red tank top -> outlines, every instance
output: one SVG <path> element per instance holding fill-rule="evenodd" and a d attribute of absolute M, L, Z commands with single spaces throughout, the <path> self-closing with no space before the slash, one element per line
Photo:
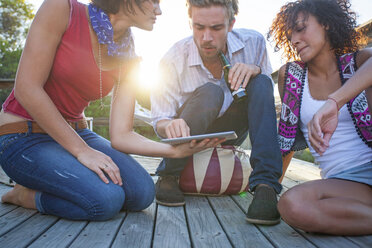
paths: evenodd
<path fill-rule="evenodd" d="M 51 72 L 44 86 L 45 90 L 56 106 L 64 118 L 70 121 L 75 121 L 84 118 L 84 110 L 88 105 L 90 101 L 99 99 L 100 95 L 99 69 L 94 59 L 91 43 L 88 19 L 87 18 L 85 5 L 74 0 L 70 0 L 70 17 L 68 26 L 57 49 Z M 27 119 L 32 120 L 32 118 L 14 97 L 14 89 L 3 104 L 4 112 L 12 113 Z M 111 90 L 118 76 L 118 69 L 109 71 L 102 71 L 102 92 L 103 96 L 107 95 Z"/>

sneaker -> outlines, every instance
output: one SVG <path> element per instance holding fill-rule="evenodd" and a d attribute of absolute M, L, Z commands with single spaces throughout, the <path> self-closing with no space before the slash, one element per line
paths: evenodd
<path fill-rule="evenodd" d="M 270 225 L 274 225 L 280 223 L 280 214 L 277 208 L 277 202 L 278 204 L 276 193 L 272 187 L 266 186 L 258 186 L 255 191 L 253 200 L 248 209 L 246 216 L 247 221 L 253 224 Z"/>
<path fill-rule="evenodd" d="M 165 176 L 159 176 L 158 180 L 156 184 L 156 202 L 161 205 L 170 206 L 181 206 L 185 205 L 185 201 L 183 193 L 179 188 L 178 182 L 178 178 L 175 176 L 167 175 Z"/>

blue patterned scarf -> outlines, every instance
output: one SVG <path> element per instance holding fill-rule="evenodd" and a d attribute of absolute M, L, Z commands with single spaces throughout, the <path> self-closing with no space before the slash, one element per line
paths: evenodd
<path fill-rule="evenodd" d="M 121 41 L 117 43 L 113 40 L 114 32 L 113 28 L 108 16 L 103 10 L 92 4 L 89 4 L 88 8 L 91 24 L 98 38 L 98 42 L 101 44 L 106 44 L 107 46 L 109 56 L 117 56 L 129 59 L 136 57 L 133 37 L 130 27 L 124 36 Z"/>

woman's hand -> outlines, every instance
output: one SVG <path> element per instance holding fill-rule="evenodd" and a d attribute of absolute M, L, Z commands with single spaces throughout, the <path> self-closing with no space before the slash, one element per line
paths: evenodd
<path fill-rule="evenodd" d="M 329 142 L 333 134 L 337 127 L 338 123 L 338 114 L 337 105 L 335 101 L 331 100 L 327 100 L 323 106 L 315 113 L 311 121 L 307 124 L 309 135 L 309 140 L 311 144 L 314 149 L 318 154 L 322 155 L 329 146 Z"/>
<path fill-rule="evenodd" d="M 180 158 L 190 156 L 195 153 L 199 152 L 205 149 L 217 146 L 219 144 L 220 144 L 226 140 L 225 138 L 222 139 L 216 138 L 212 139 L 205 139 L 201 141 L 197 142 L 196 140 L 192 140 L 191 142 L 178 145 L 174 146 L 175 151 L 174 156 L 174 158 Z"/>
<path fill-rule="evenodd" d="M 110 157 L 103 153 L 99 151 L 95 150 L 91 148 L 89 148 L 78 155 L 77 159 L 85 166 L 96 173 L 101 179 L 103 181 L 108 185 L 109 181 L 104 173 L 106 173 L 115 184 L 122 185 L 122 180 L 119 169 Z"/>

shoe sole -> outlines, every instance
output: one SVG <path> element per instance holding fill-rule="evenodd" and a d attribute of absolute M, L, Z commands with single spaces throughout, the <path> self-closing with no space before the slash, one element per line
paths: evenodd
<path fill-rule="evenodd" d="M 280 223 L 280 219 L 276 220 L 268 220 L 254 219 L 246 217 L 246 220 L 250 223 L 254 224 L 267 225 L 275 225 Z"/>
<path fill-rule="evenodd" d="M 185 205 L 185 202 L 178 202 L 174 203 L 164 202 L 157 200 L 156 199 L 156 203 L 160 204 L 161 205 L 172 207 L 182 206 Z"/>

